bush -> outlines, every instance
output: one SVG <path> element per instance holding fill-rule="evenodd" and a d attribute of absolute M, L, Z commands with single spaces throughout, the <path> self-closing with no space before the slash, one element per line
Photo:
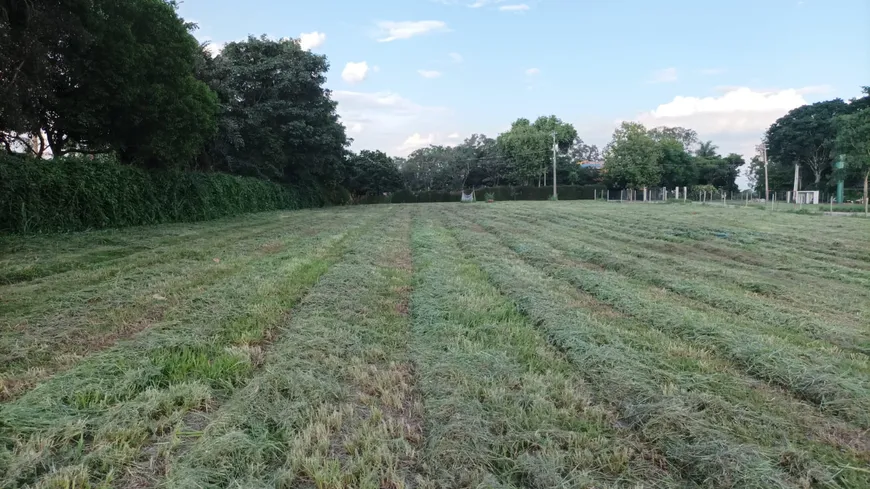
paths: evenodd
<path fill-rule="evenodd" d="M 253 212 L 323 206 L 327 201 L 320 189 L 287 187 L 263 180 L 218 173 L 180 172 L 149 172 L 137 167 L 122 165 L 112 159 L 66 158 L 55 160 L 39 160 L 0 155 L 0 231 L 22 233 L 68 231 L 186 221 L 198 221 Z"/>

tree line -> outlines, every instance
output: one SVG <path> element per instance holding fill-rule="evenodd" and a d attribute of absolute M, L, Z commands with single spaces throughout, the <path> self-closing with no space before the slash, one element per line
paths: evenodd
<path fill-rule="evenodd" d="M 324 85 L 329 66 L 326 57 L 303 50 L 297 40 L 250 37 L 243 41 L 230 43 L 215 57 L 191 35 L 196 26 L 179 18 L 174 0 L 47 0 L 39 1 L 1 0 L 0 15 L 0 144 L 8 154 L 60 158 L 70 155 L 111 155 L 126 164 L 148 169 L 216 171 L 300 185 L 341 185 L 349 140 L 338 118 L 335 102 Z"/>
<path fill-rule="evenodd" d="M 716 147 L 711 141 L 701 142 L 694 130 L 678 127 L 659 127 L 647 130 L 642 124 L 627 122 L 615 130 L 612 141 L 602 151 L 596 146 L 585 143 L 571 124 L 551 115 L 533 121 L 523 118 L 516 120 L 509 130 L 493 138 L 477 133 L 455 146 L 432 145 L 416 150 L 406 158 L 392 158 L 380 151 L 364 151 L 352 156 L 352 166 L 359 169 L 347 187 L 357 194 L 376 194 L 406 189 L 414 191 L 454 190 L 498 186 L 546 186 L 552 184 L 554 156 L 556 161 L 556 179 L 563 184 L 574 185 L 606 184 L 612 188 L 675 187 L 709 186 L 725 191 L 737 192 L 736 179 L 745 160 L 738 154 L 719 155 Z M 603 163 L 603 167 L 583 164 L 588 162 Z"/>
<path fill-rule="evenodd" d="M 863 87 L 862 96 L 846 102 L 840 98 L 806 105 L 792 110 L 772 124 L 765 133 L 764 142 L 767 151 L 768 165 L 768 184 L 771 192 L 793 190 L 795 166 L 799 169 L 799 189 L 832 192 L 842 177 L 847 187 L 865 185 L 863 201 L 867 200 L 866 186 L 870 175 L 870 87 Z M 751 160 L 750 178 L 754 191 L 761 195 L 765 193 L 765 171 L 763 159 L 760 155 Z M 839 155 L 845 155 L 846 167 L 838 172 L 833 164 Z"/>
<path fill-rule="evenodd" d="M 145 170 L 194 170 L 252 177 L 290 185 L 346 190 L 355 195 L 374 195 L 400 190 L 448 190 L 500 186 L 548 186 L 555 176 L 561 183 L 578 185 L 600 183 L 616 188 L 709 186 L 724 191 L 737 191 L 736 179 L 744 160 L 737 154 L 719 155 L 713 142 L 701 141 L 693 130 L 679 127 L 647 128 L 635 122 L 623 122 L 603 150 L 584 142 L 572 125 L 553 115 L 532 120 L 520 118 L 495 138 L 476 133 L 456 146 L 428 146 L 399 159 L 378 151 L 350 152 L 350 142 L 326 84 L 327 58 L 302 49 L 298 40 L 255 37 L 228 44 L 215 56 L 191 34 L 197 27 L 178 17 L 176 1 L 158 0 L 0 0 L 0 144 L 7 154 L 35 158 L 103 155 Z M 835 154 L 848 154 L 844 178 L 851 183 L 867 180 L 870 158 L 867 154 L 869 95 L 849 102 L 838 99 L 799 107 L 774 123 L 766 133 L 771 190 L 789 189 L 792 165 L 802 168 L 802 188 L 829 188 L 838 177 L 831 166 Z M 752 161 L 750 177 L 761 188 L 763 167 L 757 158 Z M 584 161 L 604 161 L 601 169 L 578 164 Z"/>

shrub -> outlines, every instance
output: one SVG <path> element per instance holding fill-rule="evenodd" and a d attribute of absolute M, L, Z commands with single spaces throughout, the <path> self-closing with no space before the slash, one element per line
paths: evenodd
<path fill-rule="evenodd" d="M 122 165 L 112 159 L 67 158 L 52 160 L 40 160 L 0 155 L 0 231 L 22 233 L 68 231 L 186 221 L 198 221 L 252 212 L 322 206 L 327 202 L 323 191 L 315 188 L 287 187 L 260 179 L 217 173 L 185 172 L 149 172 L 137 167 Z"/>

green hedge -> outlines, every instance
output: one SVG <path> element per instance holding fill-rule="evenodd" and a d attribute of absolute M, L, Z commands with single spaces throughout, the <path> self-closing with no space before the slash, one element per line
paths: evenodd
<path fill-rule="evenodd" d="M 446 202 L 457 202 L 461 200 L 461 191 L 429 191 L 413 192 L 406 190 L 402 190 L 387 196 L 368 196 L 357 200 L 358 204 Z M 518 200 L 548 200 L 552 195 L 552 187 L 517 186 L 513 187 L 507 186 L 484 188 L 475 191 L 477 200 L 483 201 L 487 193 L 493 193 L 495 201 Z M 607 188 L 602 185 L 588 185 L 578 186 L 567 185 L 558 187 L 559 200 L 579 200 L 586 199 L 591 200 L 595 198 L 596 190 L 599 194 Z"/>
<path fill-rule="evenodd" d="M 322 192 L 315 189 L 290 188 L 263 180 L 217 173 L 181 172 L 148 172 L 139 168 L 120 164 L 109 159 L 68 158 L 53 160 L 26 159 L 12 156 L 0 156 L 0 231 L 22 233 L 68 231 L 186 221 L 199 221 L 252 212 L 322 206 L 326 203 Z"/>

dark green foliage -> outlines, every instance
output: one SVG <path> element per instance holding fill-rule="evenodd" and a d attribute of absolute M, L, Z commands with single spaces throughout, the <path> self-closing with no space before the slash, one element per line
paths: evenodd
<path fill-rule="evenodd" d="M 41 155 L 49 146 L 55 158 L 70 153 L 117 153 L 123 161 L 155 168 L 188 167 L 216 130 L 217 99 L 207 86 L 192 76 L 199 45 L 176 13 L 174 3 L 161 0 L 116 1 L 110 0 L 76 0 L 72 1 L 33 2 L 19 20 L 10 23 L 10 33 L 0 37 L 0 51 L 12 51 L 12 63 L 23 70 L 8 75 L 16 80 L 6 105 L 0 105 L 0 128 L 7 143 L 21 133 L 46 134 L 37 147 L 28 150 Z M 56 28 L 44 29 L 40 23 L 47 23 Z"/>
<path fill-rule="evenodd" d="M 837 132 L 834 121 L 837 116 L 850 113 L 850 107 L 841 98 L 802 106 L 794 109 L 771 125 L 766 134 L 769 160 L 775 164 L 791 168 L 799 164 L 804 174 L 803 181 L 814 183 L 814 188 L 818 188 L 824 175 L 830 172 Z"/>
<path fill-rule="evenodd" d="M 363 150 L 358 154 L 350 154 L 347 160 L 345 168 L 345 180 L 344 185 L 351 194 L 359 196 L 380 195 L 403 189 L 404 183 L 398 168 L 393 160 L 386 154 L 380 151 Z"/>
<path fill-rule="evenodd" d="M 221 105 L 218 137 L 208 145 L 201 163 L 203 168 L 297 184 L 313 182 L 331 186 L 341 183 L 346 147 L 349 143 L 336 112 L 337 103 L 330 98 L 330 91 L 323 86 L 329 65 L 325 56 L 314 54 L 301 48 L 297 40 L 272 40 L 265 36 L 258 38 L 251 36 L 247 40 L 228 44 L 217 58 L 204 60 L 200 75 L 218 95 Z"/>
<path fill-rule="evenodd" d="M 3 156 L 0 160 L 0 232 L 54 232 L 184 221 L 198 221 L 251 212 L 319 206 L 325 203 L 321 193 L 315 189 L 290 188 L 262 180 L 217 173 L 179 172 L 149 172 L 109 160 L 92 160 L 85 158 L 68 158 L 52 160 L 37 160 Z"/>

